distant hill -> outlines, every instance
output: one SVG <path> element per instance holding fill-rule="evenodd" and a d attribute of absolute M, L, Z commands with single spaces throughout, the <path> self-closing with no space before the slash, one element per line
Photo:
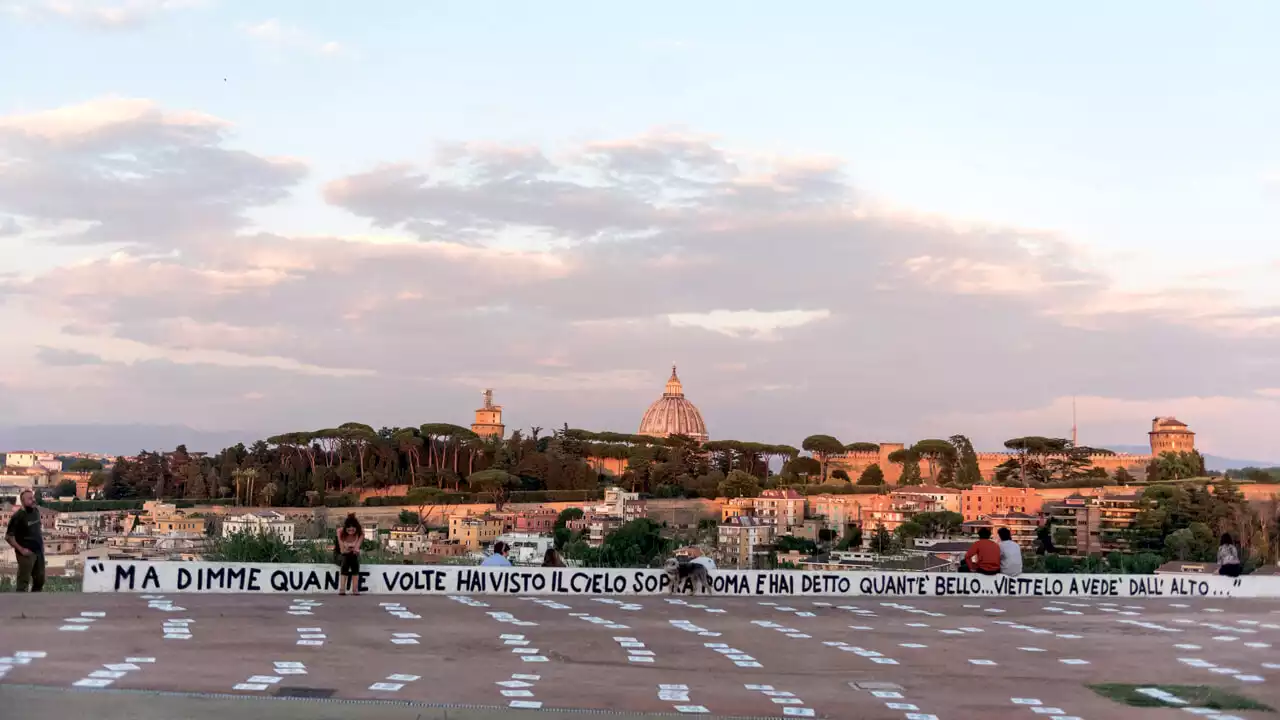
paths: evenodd
<path fill-rule="evenodd" d="M 0 427 L 0 452 L 21 450 L 72 451 L 100 453 L 114 455 L 132 455 L 141 450 L 171 450 L 184 443 L 190 451 L 216 452 L 239 442 L 250 443 L 264 436 L 260 433 L 249 431 L 202 431 L 179 425 L 86 425 L 44 425 Z"/>
<path fill-rule="evenodd" d="M 1208 454 L 1204 454 L 1206 469 L 1210 471 L 1218 471 L 1239 469 L 1247 467 L 1273 467 L 1280 466 L 1280 461 L 1248 460 L 1229 458 Z M 1150 445 L 1108 445 L 1104 448 L 1120 453 L 1150 454 Z"/>

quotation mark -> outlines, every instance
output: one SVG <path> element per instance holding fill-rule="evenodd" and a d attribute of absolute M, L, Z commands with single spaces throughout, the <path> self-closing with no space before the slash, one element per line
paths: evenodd
<path fill-rule="evenodd" d="M 90 567 L 90 571 L 95 574 L 104 570 L 106 566 L 100 562 L 95 562 Z"/>

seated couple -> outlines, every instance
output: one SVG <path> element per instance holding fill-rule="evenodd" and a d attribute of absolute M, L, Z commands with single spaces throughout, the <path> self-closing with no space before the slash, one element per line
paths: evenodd
<path fill-rule="evenodd" d="M 991 529 L 984 527 L 978 530 L 979 539 L 966 550 L 962 563 L 969 571 L 989 575 L 1005 574 L 1011 576 L 1016 576 L 1022 574 L 1022 554 L 1021 547 L 1011 539 L 1011 532 L 1006 528 L 999 528 L 998 533 L 1000 540 L 998 544 L 991 540 Z"/>

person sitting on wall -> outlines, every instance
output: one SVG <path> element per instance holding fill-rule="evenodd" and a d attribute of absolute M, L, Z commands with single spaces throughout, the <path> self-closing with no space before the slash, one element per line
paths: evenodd
<path fill-rule="evenodd" d="M 1000 573 L 1001 567 L 1001 550 L 999 545 L 991 540 L 991 528 L 984 527 L 979 529 L 978 534 L 979 539 L 972 544 L 965 552 L 964 561 L 970 571 L 988 575 L 996 575 Z"/>
<path fill-rule="evenodd" d="M 509 567 L 513 565 L 508 558 L 510 547 L 505 541 L 496 541 L 492 547 L 492 554 L 483 560 L 481 566 L 504 566 Z"/>
<path fill-rule="evenodd" d="M 1238 548 L 1235 544 L 1230 534 L 1225 533 L 1221 536 L 1217 559 L 1219 567 L 1218 574 L 1224 576 L 1235 578 L 1241 576 L 1242 566 Z"/>
<path fill-rule="evenodd" d="M 559 553 L 554 547 L 550 547 L 545 551 L 542 567 L 566 567 L 566 565 Z"/>
<path fill-rule="evenodd" d="M 1011 533 L 1008 528 L 1003 527 L 998 530 L 1000 557 L 1000 573 L 1009 576 L 1017 576 L 1021 574 L 1023 569 L 1022 554 L 1022 549 L 1011 537 Z"/>

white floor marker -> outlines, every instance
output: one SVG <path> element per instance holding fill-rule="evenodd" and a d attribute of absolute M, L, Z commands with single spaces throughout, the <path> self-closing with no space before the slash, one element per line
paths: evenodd
<path fill-rule="evenodd" d="M 633 663 L 648 664 L 653 664 L 656 660 L 656 654 L 652 651 L 647 649 L 644 643 L 639 641 L 636 638 L 621 636 L 613 638 L 628 655 L 628 661 Z"/>
<path fill-rule="evenodd" d="M 513 708 L 538 709 L 542 707 L 542 702 L 530 698 L 534 697 L 533 689 L 536 682 L 541 679 L 541 675 L 529 674 L 512 674 L 508 680 L 495 683 L 501 688 L 500 693 L 504 698 L 524 698 L 522 699 L 509 699 L 508 706 Z"/>
<path fill-rule="evenodd" d="M 297 628 L 298 638 L 296 644 L 300 646 L 319 647 L 324 645 L 327 638 L 322 629 L 318 627 L 309 627 L 305 628 Z"/>
<path fill-rule="evenodd" d="M 92 671 L 84 678 L 73 683 L 73 687 L 98 688 L 105 688 L 126 677 L 129 673 L 140 670 L 138 663 L 154 663 L 154 658 L 127 658 L 122 662 L 103 665 L 103 670 Z M 39 653 L 42 658 L 44 653 Z"/>

